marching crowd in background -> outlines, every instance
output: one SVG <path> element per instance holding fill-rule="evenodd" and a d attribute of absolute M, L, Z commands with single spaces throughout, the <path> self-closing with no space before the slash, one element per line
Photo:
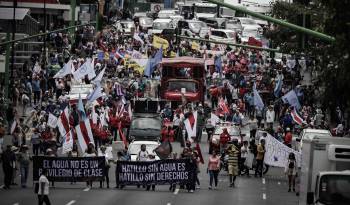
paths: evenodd
<path fill-rule="evenodd" d="M 146 76 L 141 66 L 130 67 L 130 59 L 142 59 L 137 57 L 153 58 L 159 50 L 163 49 L 162 57 L 190 56 L 208 59 L 213 58 L 215 62 L 211 68 L 206 70 L 206 99 L 204 103 L 196 103 L 185 100 L 176 110 L 166 105 L 161 111 L 162 117 L 172 121 L 172 126 L 164 126 L 162 130 L 162 139 L 175 143 L 179 142 L 183 147 L 182 153 L 172 153 L 168 158 L 189 158 L 196 164 L 198 176 L 203 159 L 194 144 L 202 142 L 202 131 L 208 134 L 207 142 L 214 147 L 208 160 L 207 169 L 210 179 L 209 189 L 215 189 L 218 185 L 218 176 L 221 169 L 223 156 L 227 156 L 227 168 L 231 188 L 235 186 L 236 177 L 240 175 L 248 175 L 254 164 L 256 177 L 263 176 L 264 140 L 255 141 L 256 130 L 264 130 L 286 145 L 292 147 L 292 134 L 296 134 L 306 127 L 326 129 L 330 128 L 323 108 L 317 106 L 317 89 L 311 85 L 302 84 L 303 74 L 311 62 L 306 59 L 291 57 L 283 57 L 279 60 L 267 57 L 267 53 L 260 51 L 240 48 L 222 47 L 208 43 L 199 43 L 200 49 L 193 49 L 190 41 L 182 40 L 178 43 L 173 39 L 168 39 L 168 48 L 155 48 L 152 44 L 153 36 L 140 31 L 133 36 L 127 36 L 112 27 L 108 27 L 96 33 L 93 26 L 87 26 L 76 31 L 74 43 L 70 41 L 66 33 L 56 33 L 49 36 L 51 50 L 46 63 L 39 62 L 37 58 L 33 59 L 34 67 L 24 66 L 22 78 L 15 82 L 11 92 L 11 103 L 0 123 L 0 137 L 1 161 L 5 177 L 5 188 L 16 185 L 18 173 L 21 175 L 21 187 L 26 188 L 31 157 L 35 155 L 56 156 L 64 143 L 64 137 L 58 128 L 50 126 L 49 119 L 51 114 L 58 118 L 67 106 L 69 107 L 69 129 L 76 127 L 83 118 L 80 105 L 72 105 L 70 97 L 71 88 L 77 84 L 94 84 L 94 89 L 100 86 L 104 93 L 84 108 L 86 117 L 90 119 L 93 139 L 87 146 L 86 150 L 79 149 L 79 144 L 76 139 L 65 156 L 77 157 L 106 156 L 106 184 L 109 189 L 109 169 L 114 161 L 121 160 L 131 160 L 126 148 L 118 153 L 115 160 L 106 154 L 105 149 L 112 141 L 120 140 L 125 142 L 132 118 L 132 100 L 136 97 L 144 97 L 148 94 L 155 97 L 160 97 L 159 93 L 160 65 L 155 65 L 150 75 Z M 229 133 L 224 129 L 219 141 L 209 138 L 216 125 L 211 116 L 215 116 L 222 121 L 231 123 L 238 126 L 248 126 L 251 134 L 240 142 L 231 139 Z M 192 139 L 185 132 L 184 121 L 194 110 L 198 112 L 196 137 Z M 339 107 L 337 111 L 337 125 L 334 133 L 339 136 L 348 135 L 343 123 L 344 117 Z M 90 63 L 94 72 L 93 76 L 85 75 L 77 79 L 74 72 L 87 63 L 89 58 L 93 58 Z M 288 164 L 285 171 L 290 180 L 289 190 L 295 190 L 294 176 L 296 175 L 296 167 Z M 156 157 L 141 147 L 138 161 L 153 161 Z M 200 187 L 200 181 L 197 176 L 194 184 L 180 185 L 191 192 Z M 11 145 L 4 146 L 4 135 L 11 135 Z M 72 69 L 68 74 L 60 75 L 69 62 Z M 155 189 L 155 185 L 149 185 L 146 190 Z M 248 159 L 249 154 L 254 156 L 254 162 Z M 176 185 L 171 185 L 169 189 L 174 190 Z M 289 161 L 296 160 L 291 155 Z M 213 54 L 208 51 L 219 51 Z M 100 188 L 105 183 L 100 182 Z M 116 187 L 123 188 L 117 183 Z M 101 75 L 102 79 L 96 80 Z M 87 183 L 92 187 L 92 182 Z"/>

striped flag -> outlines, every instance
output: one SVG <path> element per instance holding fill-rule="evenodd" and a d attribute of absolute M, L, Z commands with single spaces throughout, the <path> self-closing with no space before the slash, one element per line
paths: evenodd
<path fill-rule="evenodd" d="M 294 108 L 291 112 L 291 115 L 294 122 L 299 125 L 306 124 L 306 123 L 303 118 L 299 115 L 295 109 Z"/>
<path fill-rule="evenodd" d="M 275 97 L 278 97 L 279 96 L 282 89 L 283 81 L 282 82 L 282 78 L 283 77 L 279 76 L 275 85 L 274 92 Z"/>
<path fill-rule="evenodd" d="M 222 110 L 223 114 L 229 114 L 230 112 L 228 107 L 224 99 L 222 98 L 220 98 L 218 105 L 218 107 Z"/>
<path fill-rule="evenodd" d="M 124 55 L 122 54 L 118 51 L 117 50 L 114 54 L 114 60 L 117 62 L 119 62 L 119 60 L 123 61 L 124 59 Z"/>
<path fill-rule="evenodd" d="M 61 135 L 64 139 L 63 142 L 62 153 L 64 154 L 72 150 L 73 146 L 73 135 L 70 129 L 69 120 L 69 114 L 68 107 L 66 107 L 61 114 L 57 121 L 57 126 Z"/>
<path fill-rule="evenodd" d="M 118 83 L 115 83 L 114 85 L 114 89 L 117 96 L 124 96 L 123 90 L 122 86 Z"/>
<path fill-rule="evenodd" d="M 189 137 L 189 139 L 192 143 L 193 140 L 192 137 L 196 137 L 197 118 L 197 111 L 194 111 L 196 112 L 190 114 L 186 120 L 184 122 L 187 133 Z"/>
<path fill-rule="evenodd" d="M 85 120 L 80 122 L 75 128 L 77 135 L 78 141 L 82 151 L 84 152 L 87 148 L 88 144 L 90 143 L 94 144 L 93 136 L 91 128 L 90 121 L 89 119 L 85 119 Z"/>
<path fill-rule="evenodd" d="M 80 117 L 81 120 L 85 120 L 86 118 L 85 110 L 84 107 L 81 96 L 79 93 L 79 99 L 77 109 L 79 113 Z"/>

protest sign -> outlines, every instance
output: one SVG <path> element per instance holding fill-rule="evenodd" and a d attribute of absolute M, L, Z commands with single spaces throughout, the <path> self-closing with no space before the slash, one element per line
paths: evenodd
<path fill-rule="evenodd" d="M 266 150 L 264 159 L 264 163 L 273 166 L 280 167 L 284 167 L 287 165 L 288 161 L 288 156 L 292 151 L 295 155 L 298 166 L 299 167 L 300 167 L 301 157 L 301 153 L 295 150 L 288 147 L 281 142 L 279 141 L 269 134 L 268 133 L 265 139 L 265 146 Z"/>
<path fill-rule="evenodd" d="M 183 159 L 169 159 L 165 160 L 161 160 L 157 161 L 147 162 L 117 161 L 117 183 L 121 185 L 139 185 L 156 184 L 160 184 L 189 183 L 194 182 L 195 166 L 196 165 L 189 160 Z"/>
<path fill-rule="evenodd" d="M 64 182 L 65 181 L 72 181 L 74 178 L 74 181 L 96 181 L 103 180 L 104 176 L 105 164 L 105 157 L 55 157 L 37 156 L 33 156 L 33 180 L 37 181 L 42 173 L 43 169 L 47 170 L 47 176 L 50 181 Z"/>

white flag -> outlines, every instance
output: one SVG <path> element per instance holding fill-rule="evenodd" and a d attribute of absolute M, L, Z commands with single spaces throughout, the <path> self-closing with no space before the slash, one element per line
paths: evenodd
<path fill-rule="evenodd" d="M 139 41 L 143 46 L 144 42 L 138 34 L 138 33 L 135 32 L 133 38 L 138 41 Z"/>
<path fill-rule="evenodd" d="M 48 122 L 47 120 L 47 125 L 52 128 L 56 128 L 57 126 L 57 124 L 58 118 L 51 113 L 49 113 Z"/>
<path fill-rule="evenodd" d="M 297 109 L 300 109 L 301 105 L 300 104 L 297 96 L 295 91 L 293 90 L 290 91 L 282 97 L 283 102 L 287 103 L 287 102 L 292 106 Z"/>
<path fill-rule="evenodd" d="M 18 121 L 14 120 L 11 126 L 10 133 L 13 134 L 14 133 L 15 129 L 17 126 L 17 122 Z"/>
<path fill-rule="evenodd" d="M 74 79 L 77 80 L 81 79 L 85 77 L 85 75 L 88 75 L 89 79 L 91 79 L 96 76 L 94 69 L 92 65 L 91 59 L 87 59 L 85 63 L 78 68 L 75 72 L 73 72 Z"/>
<path fill-rule="evenodd" d="M 215 127 L 217 123 L 218 123 L 220 122 L 220 118 L 216 115 L 212 113 L 211 114 L 211 119 L 210 117 L 211 123 L 211 125 Z"/>
<path fill-rule="evenodd" d="M 72 151 L 73 147 L 73 136 L 72 131 L 70 131 L 66 133 L 66 136 L 64 136 L 64 140 L 62 146 L 62 154 L 65 154 L 71 151 Z"/>
<path fill-rule="evenodd" d="M 63 68 L 56 73 L 54 77 L 55 78 L 62 78 L 66 76 L 67 75 L 72 73 L 72 62 L 70 59 L 63 67 Z"/>
<path fill-rule="evenodd" d="M 100 72 L 97 76 L 92 82 L 93 82 L 97 85 L 100 85 L 101 82 L 105 72 L 106 68 L 105 66 L 101 72 L 100 70 Z"/>
<path fill-rule="evenodd" d="M 298 166 L 299 168 L 301 165 L 301 153 L 285 145 L 284 144 L 273 137 L 268 133 L 267 132 L 267 136 L 265 139 L 265 144 L 266 150 L 264 158 L 264 163 L 265 163 L 272 166 L 280 167 L 284 167 L 287 165 L 288 161 L 288 156 L 292 151 L 295 155 Z"/>
<path fill-rule="evenodd" d="M 92 102 L 99 98 L 99 97 L 103 96 L 101 89 L 103 89 L 99 86 L 97 86 L 87 97 L 87 101 L 91 103 Z"/>

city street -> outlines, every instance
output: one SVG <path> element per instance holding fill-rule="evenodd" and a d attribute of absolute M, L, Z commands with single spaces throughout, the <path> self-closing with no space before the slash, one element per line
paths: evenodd
<path fill-rule="evenodd" d="M 92 189 L 86 188 L 85 183 L 81 182 L 73 185 L 65 182 L 55 182 L 55 188 L 50 187 L 50 199 L 53 205 L 79 205 L 112 204 L 155 205 L 198 205 L 225 204 L 225 203 L 241 205 L 258 204 L 265 205 L 279 205 L 282 201 L 284 205 L 296 205 L 298 199 L 295 193 L 287 193 L 287 182 L 286 178 L 283 174 L 283 169 L 279 168 L 270 168 L 269 172 L 262 178 L 255 178 L 252 169 L 250 172 L 252 177 L 241 176 L 237 178 L 236 184 L 236 188 L 230 188 L 227 172 L 222 171 L 219 176 L 219 184 L 217 190 L 208 190 L 209 181 L 209 177 L 206 172 L 207 160 L 209 156 L 207 152 L 208 146 L 203 142 L 201 146 L 206 163 L 201 166 L 201 171 L 199 177 L 201 185 L 194 193 L 189 193 L 185 190 L 176 189 L 175 192 L 170 192 L 167 185 L 157 186 L 155 191 L 146 191 L 142 188 L 136 188 L 136 186 L 126 186 L 123 190 L 115 189 L 114 167 L 110 167 L 110 173 L 111 180 L 110 184 L 111 188 L 99 188 L 99 182 L 95 182 Z M 33 193 L 32 180 L 28 181 L 29 188 L 23 189 L 18 186 L 12 186 L 11 190 L 0 189 L 1 205 L 32 205 L 37 204 L 37 195 Z M 181 148 L 178 143 L 174 143 L 174 152 L 180 152 Z M 20 176 L 17 176 L 16 181 L 19 185 Z M 0 174 L 0 179 L 4 177 L 1 169 Z M 204 134 L 203 139 L 207 139 Z M 32 178 L 30 173 L 30 179 Z"/>

